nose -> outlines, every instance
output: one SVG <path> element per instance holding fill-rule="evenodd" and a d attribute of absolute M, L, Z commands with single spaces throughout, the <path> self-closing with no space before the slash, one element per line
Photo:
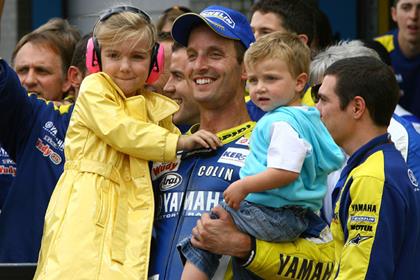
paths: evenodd
<path fill-rule="evenodd" d="M 35 71 L 32 69 L 31 69 L 25 74 L 20 76 L 20 79 L 23 86 L 29 90 L 37 85 L 37 77 Z"/>
<path fill-rule="evenodd" d="M 260 80 L 258 82 L 257 80 L 256 86 L 255 88 L 257 93 L 262 93 L 266 91 L 267 90 L 264 83 Z"/>
<path fill-rule="evenodd" d="M 129 71 L 131 67 L 130 60 L 127 58 L 125 57 L 121 59 L 120 66 L 120 70 L 121 72 L 125 72 Z"/>
<path fill-rule="evenodd" d="M 196 71 L 206 71 L 208 68 L 208 60 L 206 56 L 204 55 L 197 55 L 197 57 L 194 62 L 193 65 L 193 70 Z"/>
<path fill-rule="evenodd" d="M 176 89 L 173 83 L 173 79 L 171 76 L 165 85 L 163 89 L 164 96 L 165 95 L 170 97 L 173 94 L 175 93 Z"/>

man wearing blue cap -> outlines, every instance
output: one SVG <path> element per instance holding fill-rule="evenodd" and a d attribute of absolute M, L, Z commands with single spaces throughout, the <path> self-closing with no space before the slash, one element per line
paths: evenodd
<path fill-rule="evenodd" d="M 200 114 L 200 124 L 192 127 L 190 132 L 200 129 L 205 129 L 217 134 L 224 145 L 216 151 L 200 150 L 180 154 L 175 162 L 153 164 L 151 175 L 157 200 L 154 239 L 151 252 L 150 279 L 180 279 L 183 268 L 180 256 L 176 248 L 178 242 L 191 234 L 193 228 L 197 225 L 211 226 L 217 233 L 208 235 L 219 240 L 205 240 L 206 236 L 200 236 L 195 228 L 192 243 L 216 253 L 240 257 L 234 259 L 233 266 L 239 266 L 244 257 L 247 268 L 265 278 L 270 279 L 285 275 L 292 276 L 307 277 L 315 275 L 325 279 L 332 271 L 333 248 L 328 229 L 322 231 L 312 228 L 316 234 L 308 235 L 307 239 L 302 238 L 292 243 L 275 244 L 256 240 L 238 231 L 229 218 L 229 214 L 219 207 L 213 209 L 220 219 L 211 220 L 208 213 L 223 197 L 223 191 L 233 182 L 239 179 L 239 172 L 249 151 L 249 137 L 254 126 L 249 117 L 244 100 L 244 95 L 246 75 L 242 59 L 245 51 L 254 40 L 251 28 L 245 16 L 238 12 L 221 6 L 209 6 L 199 14 L 188 13 L 179 17 L 173 24 L 172 35 L 177 42 L 187 47 L 187 75 L 193 89 L 193 97 L 199 106 Z M 247 274 L 241 279 L 259 279 L 256 275 Z M 216 273 L 213 279 L 221 279 L 220 274 Z M 267 252 L 274 257 L 267 260 Z"/>
<path fill-rule="evenodd" d="M 223 197 L 223 191 L 233 182 L 239 179 L 239 171 L 248 152 L 248 139 L 254 126 L 248 115 L 244 100 L 245 81 L 246 77 L 242 61 L 244 53 L 254 39 L 251 28 L 245 16 L 236 11 L 219 6 L 210 6 L 199 14 L 189 13 L 180 16 L 173 24 L 172 34 L 175 40 L 186 47 L 188 60 L 186 74 L 192 87 L 192 96 L 198 105 L 200 113 L 200 124 L 192 127 L 188 134 L 198 129 L 206 129 L 218 135 L 224 145 L 215 152 L 206 149 L 180 154 L 176 161 L 168 163 L 154 163 L 151 174 L 157 201 L 155 227 L 155 237 L 151 252 L 151 262 L 149 276 L 153 279 L 180 279 L 183 267 L 176 245 L 182 239 L 189 236 L 199 217 L 217 205 Z M 219 275 L 224 275 L 225 267 Z"/>

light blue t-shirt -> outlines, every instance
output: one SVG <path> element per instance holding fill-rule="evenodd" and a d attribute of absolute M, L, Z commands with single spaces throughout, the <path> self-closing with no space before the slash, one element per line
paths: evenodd
<path fill-rule="evenodd" d="M 286 186 L 250 194 L 246 198 L 247 201 L 265 206 L 278 208 L 289 205 L 296 205 L 316 211 L 320 209 L 322 205 L 322 201 L 327 189 L 327 175 L 331 172 L 341 167 L 344 160 L 344 156 L 341 150 L 335 143 L 328 131 L 321 121 L 319 112 L 316 108 L 303 106 L 295 107 L 286 107 L 282 106 L 265 114 L 257 123 L 252 133 L 250 141 L 250 154 L 247 156 L 244 167 L 240 168 L 240 178 L 257 174 L 267 169 L 267 154 L 271 139 L 271 128 L 273 123 L 280 122 L 286 122 L 296 131 L 299 137 L 311 145 L 311 149 L 306 156 L 298 179 Z"/>

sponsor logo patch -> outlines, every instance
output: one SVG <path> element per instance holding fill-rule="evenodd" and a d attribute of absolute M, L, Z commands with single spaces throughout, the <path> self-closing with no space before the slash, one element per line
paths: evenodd
<path fill-rule="evenodd" d="M 235 23 L 229 15 L 223 11 L 219 10 L 208 10 L 201 12 L 200 15 L 206 18 L 215 18 L 221 20 L 226 24 L 233 29 L 234 27 L 235 29 Z"/>
<path fill-rule="evenodd" d="M 376 221 L 375 217 L 365 216 L 351 216 L 351 222 L 363 222 L 374 223 Z"/>
<path fill-rule="evenodd" d="M 235 143 L 239 145 L 249 146 L 249 139 L 245 137 L 242 137 L 235 142 Z"/>
<path fill-rule="evenodd" d="M 164 175 L 160 183 L 159 187 L 161 191 L 166 191 L 174 188 L 181 184 L 182 180 L 182 178 L 179 174 L 175 173 L 168 173 Z"/>
<path fill-rule="evenodd" d="M 349 246 L 350 245 L 358 245 L 363 242 L 373 237 L 371 236 L 364 236 L 360 235 L 360 233 L 358 234 L 353 238 L 347 242 Z"/>
<path fill-rule="evenodd" d="M 419 191 L 418 184 L 418 182 L 412 170 L 410 169 L 408 169 L 408 176 L 411 182 L 414 187 L 414 191 Z"/>
<path fill-rule="evenodd" d="M 218 160 L 218 162 L 223 163 L 231 164 L 236 166 L 243 167 L 244 165 L 245 160 L 248 155 L 250 151 L 246 149 L 236 148 L 228 148 L 222 155 Z"/>

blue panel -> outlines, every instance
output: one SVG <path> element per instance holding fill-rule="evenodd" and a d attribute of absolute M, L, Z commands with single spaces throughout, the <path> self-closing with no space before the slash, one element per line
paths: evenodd
<path fill-rule="evenodd" d="M 330 21 L 332 28 L 334 34 L 339 33 L 340 35 L 340 39 L 357 39 L 357 1 L 355 0 L 348 1 L 326 0 L 320 0 L 318 1 L 320 9 L 326 13 Z"/>
<path fill-rule="evenodd" d="M 34 29 L 45 23 L 50 19 L 54 17 L 63 17 L 62 10 L 62 0 L 32 0 L 32 28 Z"/>

